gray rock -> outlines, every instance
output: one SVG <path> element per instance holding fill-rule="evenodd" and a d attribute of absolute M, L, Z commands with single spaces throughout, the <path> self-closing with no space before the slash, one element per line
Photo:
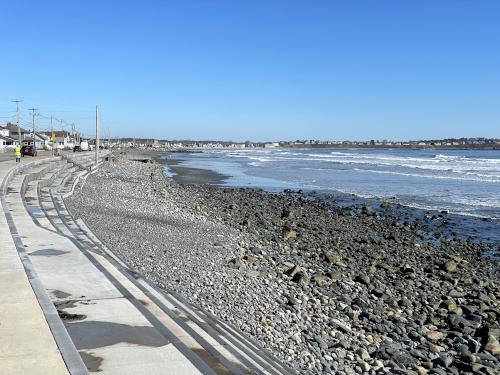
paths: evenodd
<path fill-rule="evenodd" d="M 373 216 L 375 215 L 375 211 L 370 207 L 365 205 L 365 206 L 362 207 L 362 214 L 368 216 Z"/>
<path fill-rule="evenodd" d="M 484 348 L 486 350 L 492 354 L 492 355 L 496 356 L 500 355 L 500 346 L 499 342 L 493 335 L 489 335 L 488 338 L 488 340 Z"/>
<path fill-rule="evenodd" d="M 454 260 L 450 260 L 446 262 L 445 262 L 442 267 L 447 272 L 455 272 L 457 269 L 458 263 Z"/>
<path fill-rule="evenodd" d="M 366 275 L 358 275 L 357 277 L 356 275 L 355 281 L 356 281 L 363 284 L 367 286 L 370 285 L 370 278 Z"/>
<path fill-rule="evenodd" d="M 244 266 L 244 265 L 243 261 L 239 258 L 233 258 L 228 262 L 228 266 L 231 268 L 235 269 L 239 269 Z"/>
<path fill-rule="evenodd" d="M 314 277 L 314 281 L 318 286 L 322 287 L 331 283 L 331 278 L 327 276 L 323 275 L 315 275 Z"/>
<path fill-rule="evenodd" d="M 453 357 L 447 354 L 440 354 L 438 358 L 435 361 L 435 363 L 439 366 L 446 368 L 450 367 L 453 362 Z"/>
<path fill-rule="evenodd" d="M 332 252 L 325 252 L 325 260 L 330 263 L 337 264 L 339 264 L 341 261 L 341 256 Z"/>
<path fill-rule="evenodd" d="M 370 359 L 370 356 L 368 352 L 365 348 L 360 348 L 356 350 L 356 354 L 364 361 L 366 361 Z"/>

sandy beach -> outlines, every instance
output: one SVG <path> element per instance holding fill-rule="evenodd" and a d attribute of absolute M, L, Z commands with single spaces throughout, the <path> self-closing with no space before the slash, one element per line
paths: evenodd
<path fill-rule="evenodd" d="M 164 177 L 162 165 L 128 160 L 146 158 L 153 155 L 116 155 L 115 161 L 106 163 L 66 202 L 73 216 L 82 218 L 104 243 L 134 269 L 161 287 L 178 292 L 194 303 L 237 327 L 299 373 L 312 374 L 383 374 L 472 373 L 495 374 L 500 367 L 499 323 L 500 317 L 500 280 L 497 261 L 483 255 L 492 245 L 442 238 L 436 243 L 417 222 L 398 220 L 370 207 L 337 207 L 323 203 L 294 190 L 273 194 L 256 189 L 236 189 L 213 186 L 225 178 L 213 172 L 182 167 L 174 161 L 168 167 L 175 172 L 174 179 Z"/>

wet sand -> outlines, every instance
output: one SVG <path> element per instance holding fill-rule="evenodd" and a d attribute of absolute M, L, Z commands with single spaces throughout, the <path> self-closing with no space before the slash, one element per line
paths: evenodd
<path fill-rule="evenodd" d="M 206 169 L 185 167 L 180 165 L 184 160 L 180 159 L 170 159 L 155 159 L 156 162 L 168 166 L 171 176 L 176 183 L 181 184 L 197 184 L 220 185 L 228 179 L 228 176 Z"/>

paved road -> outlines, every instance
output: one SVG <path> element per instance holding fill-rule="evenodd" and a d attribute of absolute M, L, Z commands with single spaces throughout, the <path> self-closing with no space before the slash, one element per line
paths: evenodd
<path fill-rule="evenodd" d="M 26 156 L 21 158 L 23 161 L 28 162 L 36 160 L 40 158 L 46 158 L 52 156 L 52 151 L 38 150 L 37 157 Z M 14 150 L 6 150 L 0 149 L 0 162 L 7 161 L 15 161 L 15 155 Z M 71 155 L 82 156 L 90 154 L 90 152 L 86 153 L 85 152 L 79 153 L 74 153 L 70 150 L 63 150 L 62 153 L 71 157 Z"/>
<path fill-rule="evenodd" d="M 0 162 L 7 161 L 11 161 L 11 160 L 15 161 L 15 154 L 14 150 L 7 150 L 3 151 L 4 150 L 0 151 Z M 30 161 L 34 160 L 38 158 L 43 158 L 47 157 L 52 156 L 52 151 L 49 151 L 42 150 L 38 151 L 38 156 L 36 157 L 24 156 L 26 157 L 22 158 L 23 160 Z"/>

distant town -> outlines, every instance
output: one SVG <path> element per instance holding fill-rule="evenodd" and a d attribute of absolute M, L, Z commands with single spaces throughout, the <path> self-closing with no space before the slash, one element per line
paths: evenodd
<path fill-rule="evenodd" d="M 243 142 L 217 141 L 169 140 L 129 138 L 121 138 L 119 139 L 110 139 L 110 144 L 123 147 L 150 148 L 160 148 L 181 150 L 186 149 L 236 148 L 337 148 L 341 149 L 350 148 L 398 148 L 421 149 L 487 149 L 496 150 L 500 149 L 500 139 L 486 138 L 455 138 L 435 140 L 399 141 L 380 140 L 358 141 L 337 141 L 307 140 L 264 142 L 253 142 L 249 141 Z"/>
<path fill-rule="evenodd" d="M 361 148 L 365 149 L 376 148 L 382 149 L 393 148 L 422 149 L 469 149 L 500 150 L 500 138 L 454 138 L 430 140 L 397 141 L 385 140 L 352 141 L 346 140 L 342 141 L 328 140 L 306 140 L 263 142 L 239 142 L 207 140 L 203 141 L 187 140 L 173 140 L 138 138 L 118 138 L 102 137 L 99 144 L 104 148 L 151 148 L 163 150 L 207 149 L 222 148 L 337 148 L 341 149 L 352 148 Z M 79 132 L 51 131 L 42 131 L 38 132 L 20 127 L 10 122 L 0 127 L 0 152 L 15 148 L 17 145 L 24 146 L 30 146 L 34 144 L 36 148 L 49 150 L 54 149 L 72 149 L 80 144 L 81 140 L 87 140 L 91 144 L 95 144 L 95 138 L 84 138 Z"/>

